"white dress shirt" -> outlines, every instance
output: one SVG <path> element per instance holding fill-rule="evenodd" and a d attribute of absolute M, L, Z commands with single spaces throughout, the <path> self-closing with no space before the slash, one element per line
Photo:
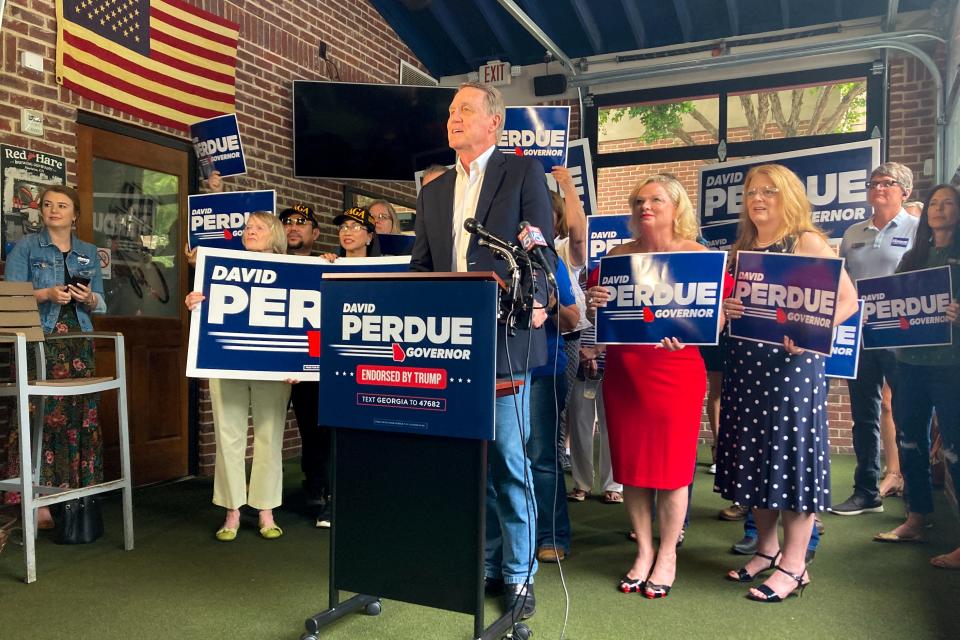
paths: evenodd
<path fill-rule="evenodd" d="M 469 175 L 458 155 L 455 167 L 457 175 L 454 198 L 453 223 L 453 249 L 452 264 L 457 272 L 468 272 L 466 255 L 471 235 L 463 227 L 464 221 L 475 216 L 479 196 L 488 162 L 493 153 L 497 150 L 495 145 L 491 145 L 488 149 L 469 164 Z"/>

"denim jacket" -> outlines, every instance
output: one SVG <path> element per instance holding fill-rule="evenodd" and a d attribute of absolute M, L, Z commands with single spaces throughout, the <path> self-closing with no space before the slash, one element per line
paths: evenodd
<path fill-rule="evenodd" d="M 21 239 L 8 254 L 5 269 L 5 279 L 9 281 L 31 281 L 36 290 L 64 284 L 66 280 L 62 251 L 52 243 L 47 230 L 43 229 L 38 233 L 30 234 Z M 72 236 L 71 250 L 66 258 L 66 268 L 74 278 L 90 278 L 90 286 L 98 298 L 93 313 L 106 313 L 106 304 L 104 300 L 102 274 L 95 246 Z M 44 333 L 52 333 L 60 312 L 61 305 L 51 302 L 39 303 L 39 312 Z M 93 331 L 89 308 L 83 304 L 74 304 L 82 331 Z"/>

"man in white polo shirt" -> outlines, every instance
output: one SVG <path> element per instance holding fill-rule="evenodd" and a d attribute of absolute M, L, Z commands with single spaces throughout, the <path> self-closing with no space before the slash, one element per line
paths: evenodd
<path fill-rule="evenodd" d="M 868 185 L 868 199 L 874 209 L 871 219 L 850 226 L 844 234 L 839 253 L 845 258 L 847 269 L 852 280 L 893 274 L 903 255 L 911 247 L 919 220 L 903 209 L 903 204 L 911 194 L 913 177 L 911 170 L 901 163 L 889 162 L 882 164 L 872 172 Z M 880 477 L 880 431 L 879 424 L 882 387 L 885 379 L 893 393 L 893 402 L 896 402 L 896 388 L 894 384 L 895 359 L 892 350 L 861 350 L 857 378 L 848 381 L 853 427 L 853 444 L 857 462 L 854 479 L 854 493 L 846 500 L 831 507 L 830 511 L 838 515 L 853 515 L 884 511 L 878 488 Z"/>

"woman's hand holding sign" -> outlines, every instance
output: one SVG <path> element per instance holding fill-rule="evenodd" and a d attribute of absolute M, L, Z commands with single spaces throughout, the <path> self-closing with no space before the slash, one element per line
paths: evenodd
<path fill-rule="evenodd" d="M 722 305 L 722 309 L 726 319 L 738 319 L 743 317 L 744 306 L 742 302 L 739 298 L 731 297 L 725 299 Z"/>
<path fill-rule="evenodd" d="M 205 296 L 201 292 L 197 291 L 192 291 L 186 296 L 185 300 L 185 304 L 189 311 L 193 311 L 197 308 L 202 301 L 205 300 Z"/>
<path fill-rule="evenodd" d="M 946 308 L 945 313 L 946 316 L 949 321 L 954 324 L 960 324 L 960 303 L 957 299 L 953 299 L 955 300 Z"/>

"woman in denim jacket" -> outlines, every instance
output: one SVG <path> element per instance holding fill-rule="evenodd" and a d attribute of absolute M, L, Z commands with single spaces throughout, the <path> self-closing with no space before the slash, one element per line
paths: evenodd
<path fill-rule="evenodd" d="M 21 239 L 7 256 L 5 276 L 8 281 L 32 282 L 39 309 L 44 334 L 92 331 L 91 313 L 103 313 L 107 309 L 103 297 L 102 275 L 95 245 L 79 240 L 72 232 L 80 212 L 79 194 L 73 188 L 53 185 L 40 198 L 44 229 Z M 82 487 L 102 482 L 102 441 L 98 413 L 99 393 L 80 396 L 52 397 L 45 399 L 43 423 L 40 484 L 61 487 Z M 92 377 L 94 364 L 92 340 L 57 340 L 46 343 L 47 378 Z M 42 507 L 38 512 L 38 525 L 40 529 L 52 528 L 53 522 L 48 509 Z M 9 471 L 19 473 L 18 447 L 11 441 Z M 17 438 L 14 430 L 10 439 Z"/>

